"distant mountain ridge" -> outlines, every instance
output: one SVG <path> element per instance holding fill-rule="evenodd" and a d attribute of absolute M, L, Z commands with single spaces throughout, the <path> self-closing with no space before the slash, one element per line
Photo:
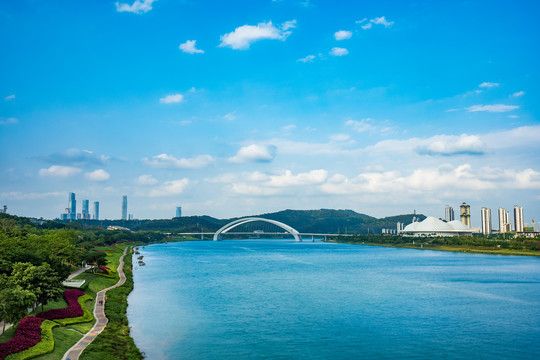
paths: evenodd
<path fill-rule="evenodd" d="M 382 229 L 396 229 L 397 221 L 408 225 L 415 218 L 422 221 L 426 217 L 421 214 L 408 214 L 392 216 L 379 219 L 374 217 L 349 210 L 324 209 L 316 210 L 292 210 L 288 209 L 282 211 L 257 215 L 245 216 L 246 217 L 259 217 L 279 221 L 291 226 L 302 233 L 310 233 L 361 234 L 371 233 L 380 234 Z M 183 232 L 214 232 L 224 225 L 239 218 L 219 219 L 208 216 L 189 216 L 179 218 L 155 220 L 80 220 L 79 222 L 83 227 L 100 225 L 104 227 L 111 225 L 118 225 L 127 227 L 133 230 L 157 230 L 174 233 Z"/>

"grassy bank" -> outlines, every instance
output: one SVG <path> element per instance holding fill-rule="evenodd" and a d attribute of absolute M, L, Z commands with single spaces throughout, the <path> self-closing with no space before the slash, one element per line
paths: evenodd
<path fill-rule="evenodd" d="M 109 319 L 109 323 L 103 331 L 86 349 L 79 359 L 87 360 L 143 359 L 143 357 L 130 335 L 130 329 L 126 313 L 127 307 L 127 297 L 133 288 L 132 255 L 129 250 L 124 259 L 124 265 L 123 270 L 126 276 L 126 282 L 121 286 L 107 292 L 107 300 L 105 308 L 106 315 Z"/>
<path fill-rule="evenodd" d="M 424 250 L 447 251 L 465 253 L 476 253 L 498 255 L 531 256 L 535 256 L 540 257 L 540 251 L 523 248 L 518 249 L 514 249 L 501 246 L 500 241 L 494 241 L 491 246 L 484 243 L 479 245 L 469 244 L 442 244 L 432 243 L 439 241 L 438 237 L 436 240 L 428 238 L 422 239 L 403 238 L 403 240 L 398 241 L 393 238 L 385 239 L 385 236 L 371 236 L 370 238 L 362 237 L 362 239 L 356 239 L 349 237 L 339 237 L 328 241 L 330 242 L 345 243 L 350 244 L 375 246 Z"/>

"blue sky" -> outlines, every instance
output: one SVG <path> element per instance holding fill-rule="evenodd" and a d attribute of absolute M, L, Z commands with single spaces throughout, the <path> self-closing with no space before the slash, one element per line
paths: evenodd
<path fill-rule="evenodd" d="M 526 222 L 540 218 L 540 108 L 539 99 L 540 25 L 536 18 L 540 6 L 535 1 L 263 1 L 138 0 L 85 2 L 21 0 L 0 2 L 0 173 L 0 200 L 15 215 L 57 218 L 67 205 L 68 192 L 76 192 L 78 200 L 100 201 L 102 218 L 120 218 L 122 194 L 129 196 L 129 211 L 137 218 L 170 218 L 178 205 L 185 215 L 209 215 L 224 218 L 290 209 L 342 208 L 380 217 L 416 211 L 441 218 L 447 203 L 457 209 L 463 200 L 471 205 L 474 225 L 479 226 L 480 206 L 492 207 L 494 225 L 497 207 L 523 206 Z"/>

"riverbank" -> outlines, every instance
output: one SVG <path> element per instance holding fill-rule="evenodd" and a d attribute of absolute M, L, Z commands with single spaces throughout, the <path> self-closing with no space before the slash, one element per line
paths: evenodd
<path fill-rule="evenodd" d="M 425 250 L 444 251 L 464 253 L 472 253 L 496 255 L 530 256 L 540 257 L 540 251 L 530 250 L 525 250 L 507 249 L 495 246 L 490 247 L 482 246 L 458 245 L 436 245 L 416 240 L 415 243 L 383 243 L 360 241 L 353 241 L 341 238 L 329 240 L 327 242 L 343 243 L 357 245 L 364 245 L 381 247 L 404 248 L 408 249 Z"/>

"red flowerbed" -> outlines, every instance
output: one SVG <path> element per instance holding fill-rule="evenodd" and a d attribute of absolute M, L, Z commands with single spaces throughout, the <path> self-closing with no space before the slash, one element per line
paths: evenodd
<path fill-rule="evenodd" d="M 79 317 L 83 315 L 84 313 L 78 301 L 78 297 L 84 295 L 83 291 L 76 289 L 68 289 L 63 292 L 64 299 L 65 299 L 68 305 L 66 308 L 58 309 L 54 309 L 38 313 L 36 317 L 49 320 L 69 318 Z"/>
<path fill-rule="evenodd" d="M 27 316 L 19 322 L 15 336 L 6 343 L 0 343 L 0 360 L 2 360 L 10 354 L 26 350 L 35 345 L 41 341 L 41 325 L 44 320 L 43 318 L 39 318 Z"/>
<path fill-rule="evenodd" d="M 101 266 L 99 267 L 105 274 L 109 274 L 109 271 L 111 269 L 105 266 Z"/>

